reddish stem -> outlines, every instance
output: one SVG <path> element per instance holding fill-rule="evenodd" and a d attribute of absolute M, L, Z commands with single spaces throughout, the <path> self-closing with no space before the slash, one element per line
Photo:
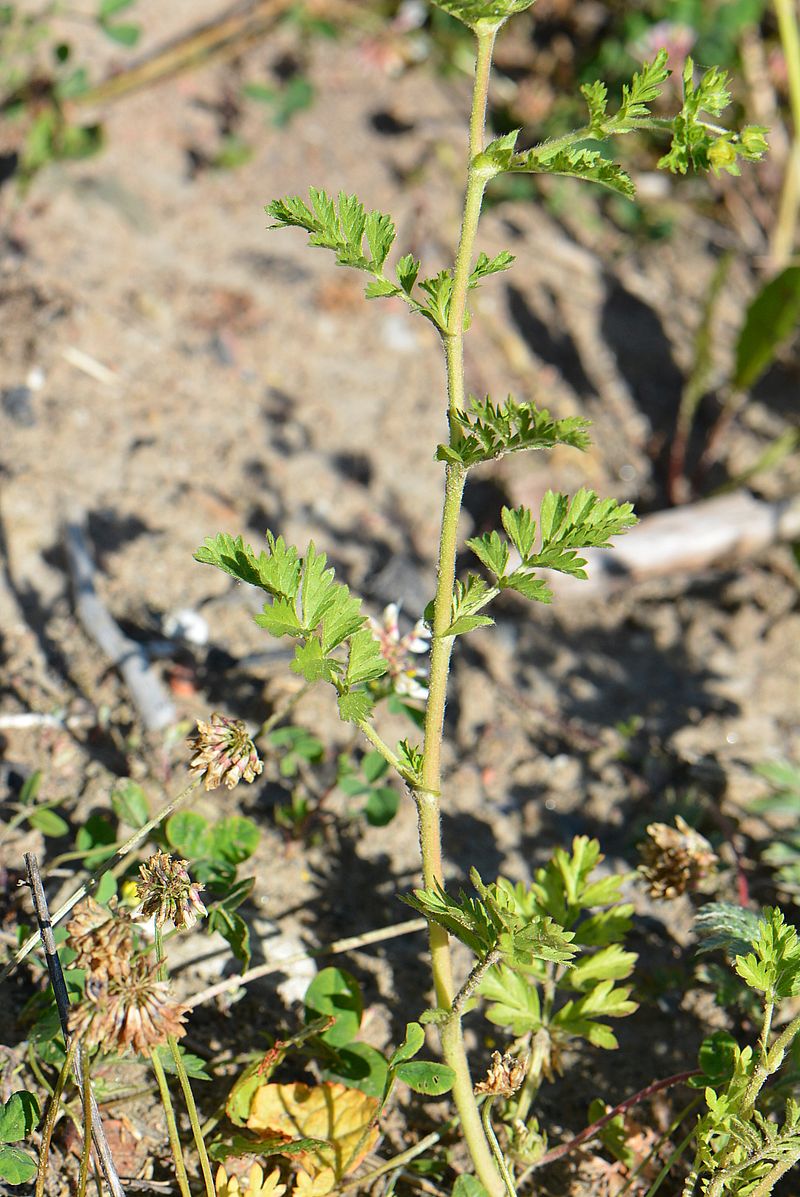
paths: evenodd
<path fill-rule="evenodd" d="M 559 1159 L 584 1142 L 592 1138 L 605 1126 L 617 1116 L 656 1093 L 678 1084 L 683 1083 L 693 1076 L 700 1075 L 701 1069 L 692 1069 L 669 1077 L 653 1083 L 620 1103 L 602 1117 L 591 1124 L 568 1141 L 549 1151 L 535 1163 L 536 1169 Z"/>

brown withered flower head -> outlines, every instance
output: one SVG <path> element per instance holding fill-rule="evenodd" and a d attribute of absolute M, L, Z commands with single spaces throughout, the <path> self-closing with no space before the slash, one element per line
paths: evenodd
<path fill-rule="evenodd" d="M 515 1057 L 509 1052 L 502 1054 L 496 1050 L 492 1055 L 492 1063 L 488 1071 L 486 1079 L 475 1086 L 475 1095 L 486 1094 L 491 1096 L 511 1097 L 521 1086 L 525 1078 L 527 1063 L 527 1057 Z"/>
<path fill-rule="evenodd" d="M 155 1048 L 165 1043 L 170 1035 L 179 1038 L 185 1034 L 184 1019 L 188 1008 L 173 1000 L 168 982 L 157 980 L 157 966 L 152 966 L 140 956 L 132 961 L 127 975 L 114 976 L 105 981 L 88 977 L 84 997 L 80 1004 L 70 1008 L 69 1029 L 72 1034 L 79 1036 L 87 1047 L 100 1046 L 105 1050 L 122 1054 L 128 1050 L 147 1055 Z"/>
<path fill-rule="evenodd" d="M 71 919 L 66 926 L 68 946 L 76 952 L 77 956 L 73 966 L 85 970 L 88 977 L 101 981 L 126 973 L 129 968 L 133 949 L 133 933 L 130 919 L 113 908 L 107 909 L 98 904 L 92 897 L 86 897 L 76 907 Z"/>
<path fill-rule="evenodd" d="M 263 771 L 263 765 L 243 722 L 214 712 L 209 722 L 197 721 L 197 731 L 187 740 L 194 753 L 188 769 L 197 777 L 205 777 L 204 785 L 206 790 L 211 790 L 224 783 L 228 789 L 233 789 L 242 779 L 250 783 Z"/>
<path fill-rule="evenodd" d="M 168 920 L 177 928 L 190 928 L 208 912 L 198 896 L 203 887 L 201 883 L 193 882 L 189 874 L 187 861 L 175 858 L 159 849 L 139 867 L 140 877 L 137 887 L 140 904 L 134 915 L 144 918 L 155 917 L 156 924 L 160 927 Z"/>
<path fill-rule="evenodd" d="M 716 866 L 718 859 L 707 839 L 688 825 L 681 816 L 676 816 L 674 828 L 662 823 L 651 823 L 647 828 L 648 839 L 638 847 L 642 861 L 638 871 L 647 882 L 651 896 L 658 899 L 673 899 L 685 893 L 696 890 L 700 883 Z"/>

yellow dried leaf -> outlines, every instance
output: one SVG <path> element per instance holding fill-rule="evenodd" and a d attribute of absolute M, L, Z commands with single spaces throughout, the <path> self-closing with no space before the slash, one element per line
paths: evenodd
<path fill-rule="evenodd" d="M 332 1168 L 324 1168 L 314 1175 L 301 1170 L 297 1173 L 292 1197 L 326 1197 L 334 1188 L 336 1184 L 336 1177 Z"/>
<path fill-rule="evenodd" d="M 326 1141 L 326 1147 L 303 1153 L 303 1165 L 317 1173 L 327 1168 L 332 1169 L 336 1182 L 356 1167 L 375 1146 L 379 1132 L 377 1126 L 364 1133 L 379 1109 L 379 1100 L 339 1083 L 326 1082 L 318 1086 L 309 1086 L 301 1083 L 283 1084 L 268 1083 L 257 1089 L 252 1098 L 247 1126 L 252 1130 L 286 1136 L 292 1139 L 308 1137 Z"/>

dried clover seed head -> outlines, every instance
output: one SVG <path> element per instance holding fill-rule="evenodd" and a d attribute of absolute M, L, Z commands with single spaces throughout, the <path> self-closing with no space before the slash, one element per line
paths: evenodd
<path fill-rule="evenodd" d="M 197 777 L 204 777 L 205 790 L 211 790 L 224 783 L 228 789 L 233 789 L 242 779 L 250 783 L 263 771 L 263 765 L 243 722 L 214 712 L 208 723 L 197 720 L 197 731 L 187 740 L 194 753 L 188 769 Z"/>
<path fill-rule="evenodd" d="M 160 927 L 168 920 L 177 928 L 192 928 L 199 918 L 207 915 L 207 910 L 198 896 L 203 887 L 202 883 L 193 882 L 188 872 L 188 862 L 171 857 L 168 853 L 158 850 L 139 867 L 141 880 L 136 884 L 140 903 L 136 914 L 144 918 L 155 917 L 156 924 Z"/>
<path fill-rule="evenodd" d="M 701 881 L 711 872 L 718 862 L 718 858 L 707 840 L 687 824 L 683 818 L 677 815 L 674 828 L 662 823 L 651 823 L 647 828 L 648 839 L 639 848 L 642 859 L 639 871 L 647 882 L 651 896 L 661 899 L 672 899 L 696 889 Z"/>
<path fill-rule="evenodd" d="M 75 967 L 85 969 L 87 977 L 100 981 L 124 974 L 128 971 L 133 950 L 133 933 L 129 918 L 114 909 L 109 910 L 101 906 L 91 897 L 87 897 L 76 906 L 72 917 L 66 926 L 68 946 L 77 953 Z"/>
<path fill-rule="evenodd" d="M 475 1093 L 496 1096 L 511 1097 L 521 1086 L 525 1078 L 527 1063 L 527 1057 L 518 1058 L 509 1053 L 502 1054 L 496 1051 L 492 1055 L 492 1063 L 488 1071 L 486 1079 L 475 1086 Z"/>
<path fill-rule="evenodd" d="M 173 1001 L 168 982 L 156 979 L 156 968 L 150 967 L 144 959 L 138 958 L 131 962 L 127 975 L 114 976 L 105 981 L 87 978 L 84 1000 L 70 1010 L 69 1032 L 80 1037 L 87 1046 L 99 1046 L 108 1051 L 123 1053 L 128 1050 L 147 1055 L 156 1047 L 165 1043 L 170 1035 L 179 1038 L 185 1034 L 184 1019 L 188 1008 Z"/>

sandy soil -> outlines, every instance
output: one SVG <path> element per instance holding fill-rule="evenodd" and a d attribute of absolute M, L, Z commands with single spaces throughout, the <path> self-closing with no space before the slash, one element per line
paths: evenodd
<path fill-rule="evenodd" d="M 395 217 L 401 249 L 412 249 L 432 273 L 450 253 L 459 215 L 466 85 L 421 68 L 393 78 L 349 39 L 313 42 L 308 52 L 316 101 L 279 131 L 255 104 L 244 108 L 240 133 L 254 148 L 250 162 L 231 172 L 201 168 L 218 147 L 221 110 L 241 82 L 261 79 L 295 45 L 289 32 L 239 58 L 142 92 L 103 111 L 108 147 L 97 159 L 47 168 L 20 199 L 8 183 L 0 194 L 5 229 L 0 246 L 0 493 L 2 714 L 60 711 L 79 718 L 74 729 L 4 730 L 0 782 L 12 794 L 32 768 L 44 771 L 43 797 L 60 797 L 74 826 L 102 807 L 116 778 L 134 775 L 156 805 L 183 784 L 185 726 L 217 707 L 258 726 L 295 685 L 283 654 L 251 620 L 258 600 L 191 558 L 202 539 L 222 529 L 257 542 L 266 527 L 303 546 L 312 537 L 375 614 L 394 599 L 415 619 L 430 597 L 442 472 L 432 453 L 445 434 L 442 358 L 432 329 L 388 302 L 363 302 L 361 284 L 294 233 L 267 232 L 264 203 L 314 185 L 351 191 Z M 579 833 L 598 834 L 612 867 L 629 869 L 646 822 L 689 809 L 708 833 L 753 854 L 743 804 L 761 789 L 753 766 L 800 751 L 797 571 L 789 548 L 777 547 L 748 562 L 537 609 L 511 599 L 498 607 L 498 626 L 458 645 L 449 715 L 444 833 L 450 876 L 463 879 L 470 864 L 525 880 L 552 847 Z M 480 241 L 489 254 L 508 246 L 519 266 L 481 291 L 467 363 L 475 393 L 514 394 L 593 419 L 596 443 L 590 454 L 516 459 L 477 472 L 468 488 L 463 533 L 494 526 L 501 502 L 534 502 L 545 488 L 587 484 L 653 511 L 665 503 L 663 465 L 700 307 L 719 249 L 737 234 L 687 207 L 668 242 L 631 242 L 584 219 L 582 202 L 560 219 L 540 205 L 506 201 L 487 212 Z M 288 790 L 271 767 L 243 796 L 207 796 L 199 809 L 246 812 L 263 826 L 253 907 L 258 961 L 278 928 L 289 941 L 319 943 L 406 917 L 394 895 L 416 880 L 416 826 L 409 801 L 387 831 L 346 822 L 344 798 L 333 795 L 324 835 L 308 843 L 288 842 L 272 816 Z M 660 989 L 623 1028 L 623 1053 L 584 1052 L 567 1082 L 542 1094 L 541 1117 L 551 1136 L 580 1127 L 591 1095 L 617 1100 L 653 1079 L 653 1062 L 640 1052 L 666 1014 L 672 1031 L 656 1042 L 658 1076 L 689 1066 L 710 1011 L 665 978 L 691 937 L 689 899 L 658 910 L 638 893 L 643 977 Z M 86 520 L 102 599 L 127 632 L 145 643 L 162 638 L 170 616 L 186 607 L 203 615 L 211 634 L 205 647 L 179 646 L 156 666 L 177 707 L 178 733 L 145 735 L 122 682 L 77 621 L 63 547 L 63 521 L 74 513 Z M 425 999 L 420 937 L 347 957 L 368 988 L 372 1040 L 380 1046 Z M 774 367 L 731 433 L 724 452 L 729 474 L 744 468 L 791 422 L 797 364 Z M 722 357 L 754 279 L 747 254 L 738 255 L 721 312 Z M 143 24 L 165 36 L 216 5 L 143 0 Z M 327 695 L 313 693 L 293 717 L 340 748 L 348 741 Z M 265 1032 L 293 1018 L 266 982 L 242 1002 Z M 214 1009 L 199 1016 L 192 1036 L 213 1049 L 234 1034 L 231 1013 Z M 196 947 L 179 977 L 189 993 L 220 974 L 220 952 L 198 963 Z M 799 473 L 791 460 L 754 484 L 770 500 L 793 493 Z M 547 1192 L 599 1193 L 599 1179 L 562 1168 L 546 1180 Z M 32 831 L 2 848 L 7 870 L 43 841 Z M 765 873 L 751 869 L 755 900 L 771 893 Z"/>

